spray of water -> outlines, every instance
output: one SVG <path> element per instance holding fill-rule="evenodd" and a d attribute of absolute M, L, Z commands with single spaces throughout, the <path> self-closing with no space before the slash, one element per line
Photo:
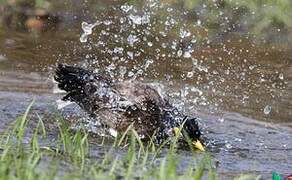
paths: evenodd
<path fill-rule="evenodd" d="M 118 82 L 127 80 L 134 81 L 155 82 L 166 87 L 164 92 L 180 111 L 186 110 L 193 114 L 201 110 L 210 113 L 217 113 L 223 110 L 236 111 L 243 113 L 254 113 L 265 118 L 276 112 L 276 99 L 284 95 L 287 84 L 281 68 L 276 69 L 267 62 L 261 62 L 260 58 L 264 57 L 268 59 L 270 52 L 258 50 L 254 41 L 247 36 L 224 38 L 219 35 L 210 35 L 207 26 L 207 20 L 188 10 L 178 8 L 173 5 L 152 0 L 139 5 L 128 4 L 116 5 L 99 15 L 97 20 L 93 22 L 82 22 L 82 32 L 80 41 L 87 51 L 81 66 L 93 69 L 95 72 L 104 73 L 111 77 L 114 82 Z M 225 118 L 219 118 L 218 122 L 223 123 Z M 224 13 L 219 14 L 224 20 Z M 202 7 L 202 13 L 206 7 Z"/>

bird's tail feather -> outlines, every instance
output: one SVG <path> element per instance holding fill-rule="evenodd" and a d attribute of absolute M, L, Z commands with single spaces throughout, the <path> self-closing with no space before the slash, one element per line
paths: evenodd
<path fill-rule="evenodd" d="M 63 99 L 63 100 L 67 100 L 75 102 L 85 109 L 90 112 L 94 106 L 94 100 L 93 100 L 91 92 L 94 93 L 93 90 L 97 88 L 94 86 L 95 82 L 101 81 L 105 81 L 98 76 L 98 74 L 94 74 L 92 71 L 84 69 L 79 67 L 71 66 L 63 64 L 59 64 L 56 70 L 56 73 L 54 78 L 58 83 L 58 87 L 62 90 L 66 90 L 67 94 Z"/>
<path fill-rule="evenodd" d="M 59 84 L 58 85 L 59 88 L 68 92 L 74 91 L 77 90 L 81 90 L 83 87 L 87 82 L 88 75 L 89 77 L 90 75 L 90 71 L 84 69 L 79 67 L 69 66 L 70 65 L 59 64 L 56 70 L 55 79 Z"/>

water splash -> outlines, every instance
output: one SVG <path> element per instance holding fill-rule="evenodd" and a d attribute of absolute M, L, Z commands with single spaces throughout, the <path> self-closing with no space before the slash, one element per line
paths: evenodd
<path fill-rule="evenodd" d="M 128 13 L 132 8 L 133 10 L 133 5 L 128 5 L 127 3 L 121 6 L 122 11 L 125 11 L 123 12 Z"/>
<path fill-rule="evenodd" d="M 100 24 L 102 23 L 98 21 L 92 24 L 86 22 L 82 22 L 81 27 L 83 31 L 83 32 L 80 38 L 80 42 L 84 43 L 87 42 L 88 38 L 88 35 L 91 35 L 92 33 L 93 28 L 99 25 Z"/>
<path fill-rule="evenodd" d="M 264 114 L 267 115 L 269 115 L 271 113 L 272 107 L 270 105 L 266 105 L 268 106 L 265 106 L 264 110 Z"/>
<path fill-rule="evenodd" d="M 241 109 L 248 108 L 251 104 L 255 104 L 257 112 L 262 114 L 266 101 L 272 102 L 275 98 L 282 95 L 274 89 L 285 89 L 284 75 L 281 70 L 274 72 L 271 71 L 271 67 L 265 65 L 257 59 L 262 56 L 261 51 L 257 52 L 253 42 L 243 46 L 239 46 L 250 40 L 242 38 L 234 40 L 228 39 L 225 41 L 218 39 L 214 42 L 211 37 L 209 37 L 205 27 L 205 20 L 200 18 L 193 21 L 189 21 L 185 18 L 190 11 L 178 9 L 173 6 L 155 1 L 147 1 L 142 6 L 125 4 L 113 8 L 113 14 L 101 14 L 98 21 L 93 24 L 82 22 L 83 33 L 80 38 L 80 42 L 87 42 L 89 53 L 87 63 L 94 68 L 103 69 L 112 77 L 114 81 L 135 80 L 148 80 L 155 79 L 165 83 L 175 91 L 183 89 L 183 93 L 176 93 L 169 90 L 169 96 L 174 99 L 182 99 L 176 102 L 178 106 L 183 106 L 188 105 L 189 109 L 196 109 L 204 106 L 211 112 L 219 110 L 223 107 L 232 110 L 240 111 Z M 92 32 L 95 26 L 96 35 L 92 36 L 91 42 L 88 42 L 88 37 Z M 235 46 L 234 41 L 238 41 Z M 178 81 L 183 83 L 178 85 Z M 266 52 L 265 56 L 270 55 Z"/>
<path fill-rule="evenodd" d="M 67 106 L 73 103 L 74 102 L 59 100 L 56 101 L 57 107 L 57 109 L 60 109 L 58 110 L 62 109 Z"/>
<path fill-rule="evenodd" d="M 148 15 L 144 15 L 142 16 L 130 14 L 128 17 L 129 17 L 129 18 L 134 24 L 141 25 L 150 23 L 150 17 Z"/>

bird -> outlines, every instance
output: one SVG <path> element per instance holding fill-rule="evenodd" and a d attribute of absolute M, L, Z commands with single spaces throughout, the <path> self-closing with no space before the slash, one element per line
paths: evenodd
<path fill-rule="evenodd" d="M 156 88 L 146 83 L 135 81 L 123 81 L 115 82 L 108 76 L 103 73 L 98 73 L 94 71 L 80 67 L 66 64 L 60 64 L 56 67 L 54 78 L 60 89 L 66 91 L 66 95 L 61 100 L 75 102 L 86 112 L 92 117 L 101 121 L 100 123 L 119 132 L 125 132 L 127 128 L 131 125 L 141 138 L 147 141 L 150 137 L 154 137 L 156 143 L 161 143 L 169 138 L 181 136 L 184 142 L 190 139 L 195 148 L 205 152 L 204 146 L 201 140 L 201 132 L 198 123 L 197 118 L 186 116 L 170 103 L 167 99 L 162 96 Z"/>

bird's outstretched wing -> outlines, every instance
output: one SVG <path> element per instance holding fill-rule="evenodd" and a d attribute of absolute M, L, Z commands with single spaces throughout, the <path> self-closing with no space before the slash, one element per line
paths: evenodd
<path fill-rule="evenodd" d="M 56 73 L 54 78 L 58 83 L 59 88 L 66 91 L 67 93 L 63 100 L 67 100 L 75 102 L 88 112 L 91 114 L 97 109 L 98 109 L 100 104 L 102 104 L 107 100 L 104 95 L 108 92 L 103 92 L 110 88 L 111 81 L 107 78 L 101 76 L 89 70 L 86 70 L 82 68 L 63 64 L 59 64 L 56 70 Z"/>

